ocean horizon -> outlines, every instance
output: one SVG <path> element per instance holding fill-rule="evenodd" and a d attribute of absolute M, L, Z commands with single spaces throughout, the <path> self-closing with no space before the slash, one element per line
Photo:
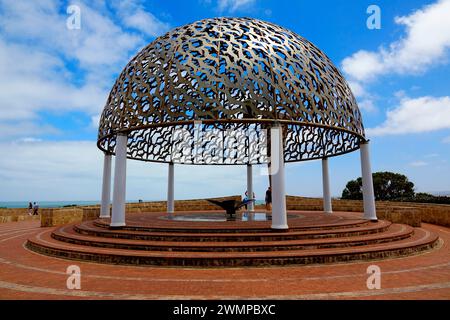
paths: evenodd
<path fill-rule="evenodd" d="M 36 201 L 40 208 L 55 208 L 73 205 L 91 205 L 100 204 L 100 201 Z M 0 208 L 28 208 L 29 201 L 0 201 Z"/>

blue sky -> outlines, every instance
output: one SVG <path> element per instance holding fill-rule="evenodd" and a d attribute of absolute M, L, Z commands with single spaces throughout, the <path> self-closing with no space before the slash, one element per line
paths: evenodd
<path fill-rule="evenodd" d="M 147 44 L 174 27 L 209 17 L 224 16 L 249 16 L 272 22 L 292 30 L 312 42 L 325 52 L 348 79 L 362 112 L 367 134 L 372 142 L 371 150 L 373 171 L 387 170 L 404 173 L 415 183 L 417 191 L 450 191 L 450 0 L 433 1 L 371 0 L 338 1 L 224 0 L 159 1 L 114 1 L 0 0 L 0 151 L 0 201 L 95 200 L 100 198 L 102 163 L 102 154 L 96 147 L 98 117 L 116 77 L 131 57 Z M 245 167 L 225 167 L 215 168 L 176 166 L 176 198 L 185 198 L 239 194 L 245 190 Z M 142 163 L 130 161 L 128 165 L 127 199 L 165 199 L 167 170 L 165 165 Z M 321 172 L 320 161 L 287 165 L 287 192 L 294 195 L 321 196 Z M 359 152 L 330 159 L 332 194 L 339 197 L 347 181 L 360 175 Z M 66 28 L 67 9 L 73 3 L 81 8 L 81 30 L 70 30 Z M 371 30 L 366 27 L 367 9 L 373 3 L 381 8 L 381 30 Z M 262 198 L 268 181 L 265 177 L 255 176 L 255 187 L 258 198 Z"/>

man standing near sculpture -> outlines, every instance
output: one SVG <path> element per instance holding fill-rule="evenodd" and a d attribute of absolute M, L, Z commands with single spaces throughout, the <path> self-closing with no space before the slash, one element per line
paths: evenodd
<path fill-rule="evenodd" d="M 272 209 L 272 194 L 271 187 L 269 186 L 266 192 L 265 197 L 265 206 L 267 211 L 271 211 Z"/>

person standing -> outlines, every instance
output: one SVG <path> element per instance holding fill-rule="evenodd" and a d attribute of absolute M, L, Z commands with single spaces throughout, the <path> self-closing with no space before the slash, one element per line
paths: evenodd
<path fill-rule="evenodd" d="M 272 200 L 271 187 L 269 186 L 266 192 L 265 197 L 265 204 L 267 212 L 272 210 Z"/>
<path fill-rule="evenodd" d="M 33 215 L 38 215 L 38 211 L 39 207 L 37 203 L 35 202 L 34 201 L 33 208 Z"/>
<path fill-rule="evenodd" d="M 254 191 L 251 198 L 248 198 L 248 190 L 247 192 L 246 190 L 245 195 L 247 198 L 247 199 L 251 200 L 255 200 L 256 198 L 255 192 Z"/>
<path fill-rule="evenodd" d="M 32 202 L 29 202 L 28 207 L 28 214 L 31 216 L 33 213 L 33 206 Z"/>
<path fill-rule="evenodd" d="M 251 201 L 255 202 L 255 194 L 253 191 L 253 197 L 251 198 L 249 198 L 248 193 L 248 191 L 245 191 L 245 196 L 243 200 L 244 203 L 251 202 Z M 248 204 L 245 204 L 245 209 L 248 209 Z"/>

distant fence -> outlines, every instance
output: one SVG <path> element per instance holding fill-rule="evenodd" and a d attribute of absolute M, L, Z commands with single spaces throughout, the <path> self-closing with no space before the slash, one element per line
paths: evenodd
<path fill-rule="evenodd" d="M 96 219 L 100 214 L 100 206 L 89 206 L 65 208 L 45 209 L 41 209 L 41 226 L 44 227 L 62 225 L 75 222 L 79 222 Z M 195 199 L 191 200 L 179 200 L 175 201 L 175 211 L 200 211 L 221 210 L 221 208 L 211 203 L 205 199 Z M 126 213 L 162 212 L 166 211 L 167 203 L 166 201 L 157 201 L 153 202 L 131 203 L 126 204 Z M 232 200 L 241 201 L 241 196 L 232 196 L 228 197 L 212 198 L 216 200 Z"/>
<path fill-rule="evenodd" d="M 379 219 L 384 219 L 396 223 L 403 223 L 418 227 L 422 222 L 440 225 L 450 227 L 450 205 L 414 203 L 408 202 L 399 202 L 377 201 L 376 204 L 377 215 Z M 323 200 L 320 198 L 307 198 L 295 196 L 287 196 L 287 210 L 323 211 Z M 358 212 L 363 212 L 363 204 L 362 200 L 346 200 L 332 199 L 333 211 Z"/>

